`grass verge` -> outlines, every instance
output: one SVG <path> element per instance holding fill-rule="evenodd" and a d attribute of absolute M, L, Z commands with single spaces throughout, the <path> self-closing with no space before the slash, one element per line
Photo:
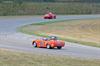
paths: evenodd
<path fill-rule="evenodd" d="M 19 28 L 19 32 L 20 31 L 24 33 L 30 34 L 34 34 L 39 36 L 48 37 L 48 35 L 54 35 L 58 36 L 61 40 L 63 40 L 67 41 L 81 44 L 86 45 L 97 47 L 100 47 L 100 41 L 99 43 L 100 39 L 99 41 L 100 37 L 100 26 L 99 19 L 86 19 L 82 20 L 69 20 L 65 21 L 67 20 L 60 21 L 56 22 L 58 21 L 44 22 L 40 23 L 36 23 L 28 25 L 22 26 L 23 27 Z M 54 27 L 51 27 L 52 26 Z M 94 40 L 95 39 L 97 40 Z"/>
<path fill-rule="evenodd" d="M 0 49 L 0 66 L 99 66 L 100 64 L 100 60 L 94 59 L 81 59 L 77 58 L 79 59 L 76 58 L 60 56 L 48 55 L 44 55 L 34 54 L 30 54 L 18 52 L 14 52 L 3 49 Z"/>

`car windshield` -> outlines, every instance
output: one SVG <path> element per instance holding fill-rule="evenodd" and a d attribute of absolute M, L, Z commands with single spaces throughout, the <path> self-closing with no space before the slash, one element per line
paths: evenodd
<path fill-rule="evenodd" d="M 55 36 L 50 36 L 50 38 L 49 36 L 50 40 L 57 40 L 57 37 Z"/>

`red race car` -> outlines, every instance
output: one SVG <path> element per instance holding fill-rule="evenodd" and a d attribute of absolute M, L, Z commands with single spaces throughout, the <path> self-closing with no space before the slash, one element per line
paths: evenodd
<path fill-rule="evenodd" d="M 60 49 L 65 46 L 65 42 L 61 40 L 58 40 L 56 36 L 51 36 L 48 38 L 46 38 L 34 40 L 32 42 L 32 46 L 34 47 L 45 48 L 52 49 L 56 47 L 59 49 Z"/>
<path fill-rule="evenodd" d="M 49 13 L 44 15 L 44 17 L 43 15 L 44 19 L 56 19 L 56 15 L 51 12 L 49 12 Z"/>

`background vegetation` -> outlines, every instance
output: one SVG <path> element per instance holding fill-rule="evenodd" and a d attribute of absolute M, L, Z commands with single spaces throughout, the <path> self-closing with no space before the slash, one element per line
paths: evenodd
<path fill-rule="evenodd" d="M 53 12 L 57 14 L 99 14 L 100 12 L 100 0 L 0 0 L 0 15 L 39 15 L 43 14 L 48 11 L 48 10 Z"/>
<path fill-rule="evenodd" d="M 88 3 L 92 2 L 92 3 L 96 2 L 96 3 L 100 2 L 100 0 L 0 0 L 1 2 L 6 1 L 7 1 L 20 2 L 83 2 L 81 3 L 85 2 L 89 2 Z"/>

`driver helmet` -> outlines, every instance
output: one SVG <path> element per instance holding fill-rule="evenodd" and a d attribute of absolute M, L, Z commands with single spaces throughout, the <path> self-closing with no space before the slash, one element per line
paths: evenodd
<path fill-rule="evenodd" d="M 48 39 L 47 38 L 43 38 L 43 40 L 47 41 Z"/>

